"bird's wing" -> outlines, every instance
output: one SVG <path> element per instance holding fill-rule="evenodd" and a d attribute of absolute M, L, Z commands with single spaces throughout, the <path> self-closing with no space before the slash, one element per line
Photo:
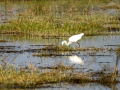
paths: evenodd
<path fill-rule="evenodd" d="M 69 39 L 70 42 L 76 42 L 80 39 L 81 39 L 82 36 L 78 35 L 73 35 L 75 36 L 71 36 Z"/>

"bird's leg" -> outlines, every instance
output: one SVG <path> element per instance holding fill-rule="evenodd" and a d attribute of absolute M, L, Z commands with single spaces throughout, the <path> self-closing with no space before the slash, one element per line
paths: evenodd
<path fill-rule="evenodd" d="M 75 48 L 77 48 L 77 45 L 75 45 Z"/>
<path fill-rule="evenodd" d="M 80 49 L 80 43 L 78 43 L 79 47 Z"/>

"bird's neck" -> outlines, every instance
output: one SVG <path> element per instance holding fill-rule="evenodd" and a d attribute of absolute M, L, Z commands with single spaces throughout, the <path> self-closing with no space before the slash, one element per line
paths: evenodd
<path fill-rule="evenodd" d="M 70 44 L 68 41 L 67 46 Z"/>
<path fill-rule="evenodd" d="M 72 42 L 68 41 L 67 45 L 73 44 L 72 43 Z"/>

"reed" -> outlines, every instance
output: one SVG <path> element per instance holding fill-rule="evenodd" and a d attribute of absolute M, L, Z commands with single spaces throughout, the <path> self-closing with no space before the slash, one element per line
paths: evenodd
<path fill-rule="evenodd" d="M 0 81 L 1 85 L 7 86 L 7 87 L 11 86 L 12 87 L 16 86 L 16 87 L 18 86 L 19 88 L 34 87 L 40 87 L 43 85 L 41 84 L 54 83 L 62 82 L 77 83 L 86 83 L 90 82 L 101 83 L 115 83 L 119 82 L 118 77 L 119 79 L 119 74 L 117 73 L 113 73 L 111 72 L 110 74 L 104 73 L 106 72 L 101 71 L 102 73 L 99 72 L 97 75 L 97 77 L 93 76 L 95 75 L 93 74 L 97 72 L 88 73 L 90 74 L 84 72 L 83 74 L 81 71 L 81 73 L 73 72 L 73 71 L 74 68 L 67 66 L 62 66 L 62 64 L 58 65 L 57 66 L 52 68 L 51 70 L 47 70 L 47 69 L 43 72 L 42 72 L 38 69 L 33 66 L 32 65 L 32 69 L 31 67 L 32 63 L 29 67 L 28 71 L 24 70 L 23 68 L 19 69 L 18 69 L 11 65 L 11 66 L 6 65 L 8 66 L 6 67 L 0 66 L 1 67 L 0 70 Z M 71 74 L 72 71 L 74 74 Z"/>
<path fill-rule="evenodd" d="M 56 2 L 52 1 L 45 1 L 41 0 L 43 1 L 29 1 L 28 7 L 29 7 L 25 12 L 19 14 L 13 19 L 4 25 L 1 25 L 0 28 L 0 32 L 6 34 L 18 34 L 22 35 L 41 36 L 69 36 L 83 32 L 84 33 L 87 35 L 97 35 L 106 34 L 108 31 L 109 28 L 111 30 L 116 28 L 118 30 L 120 29 L 119 24 L 119 18 L 118 18 L 115 16 L 111 18 L 108 14 L 89 13 L 90 11 L 86 5 L 88 5 L 89 1 L 89 0 L 85 2 L 77 2 L 79 1 L 74 2 L 71 0 L 70 3 L 68 3 L 66 0 L 63 5 L 62 1 L 60 4 L 61 5 L 62 5 L 60 10 L 57 8 L 60 8 L 58 4 L 59 0 Z M 84 3 L 84 5 L 83 7 L 79 7 L 77 3 L 76 2 L 80 3 L 80 4 Z M 87 8 L 87 12 L 86 10 L 82 12 L 81 9 L 80 10 L 77 8 L 84 8 L 82 9 Z M 97 2 L 104 1 L 102 0 L 97 0 Z M 55 4 L 57 6 L 55 7 L 51 4 Z M 65 11 L 61 8 L 66 8 Z M 66 6 L 63 6 L 68 4 L 67 3 L 70 5 Z M 27 1 L 23 3 L 26 3 L 26 5 L 28 1 Z M 54 11 L 53 7 L 57 9 L 55 9 Z M 29 8 L 31 7 L 35 7 L 33 8 Z M 91 3 L 89 6 L 92 5 Z"/>

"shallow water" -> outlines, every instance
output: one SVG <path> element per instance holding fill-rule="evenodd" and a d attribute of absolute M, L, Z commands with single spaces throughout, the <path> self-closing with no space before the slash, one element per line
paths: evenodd
<path fill-rule="evenodd" d="M 34 89 L 37 90 L 47 90 L 45 89 L 50 90 L 59 90 L 57 89 L 62 90 L 74 90 L 72 89 L 77 90 L 119 90 L 120 86 L 120 84 L 114 84 L 116 85 L 113 84 L 105 85 L 93 83 L 83 84 L 70 84 L 66 83 L 63 83 L 59 84 L 51 84 L 45 85 L 47 86 L 39 89 Z"/>
<path fill-rule="evenodd" d="M 9 88 L 9 90 L 12 89 L 13 90 L 29 90 L 27 89 L 32 90 L 74 90 L 72 89 L 77 90 L 119 90 L 120 86 L 120 84 L 111 84 L 107 85 L 103 84 L 91 83 L 81 84 L 77 84 L 73 83 L 75 84 L 63 83 L 58 83 L 54 84 L 46 84 L 41 86 L 41 88 L 36 88 L 38 87 L 34 88 L 24 88 L 26 89 L 22 88 L 23 89 L 17 88 Z M 7 88 L 3 89 L 5 88 L 1 88 L 0 90 L 8 90 Z"/>
<path fill-rule="evenodd" d="M 48 45 L 53 43 L 55 45 L 61 45 L 62 40 L 67 40 L 68 38 L 67 36 L 67 38 L 53 39 L 44 39 L 40 37 L 36 38 L 26 39 L 27 40 L 20 38 L 22 39 L 13 40 L 15 39 L 9 38 L 12 36 L 5 36 L 5 35 L 1 37 L 4 39 L 9 41 L 7 42 L 0 42 L 0 46 L 13 46 L 13 47 L 9 49 L 7 48 L 1 49 L 1 58 L 3 57 L 2 55 L 6 55 L 7 58 L 3 61 L 9 64 L 15 64 L 13 65 L 20 67 L 18 66 L 24 67 L 29 66 L 31 62 L 32 62 L 34 66 L 38 68 L 45 67 L 49 67 L 58 65 L 60 63 L 65 66 L 70 66 L 74 65 L 74 68 L 83 68 L 85 72 L 86 71 L 92 70 L 95 71 L 100 70 L 107 65 L 108 66 L 113 69 L 115 67 L 117 59 L 119 60 L 120 54 L 115 51 L 118 47 L 119 49 L 120 41 L 120 35 L 115 35 L 97 36 L 84 36 L 79 42 L 81 46 L 81 48 L 89 48 L 93 47 L 98 48 L 102 48 L 105 50 L 98 50 L 100 51 L 92 50 L 81 51 L 63 52 L 58 52 L 61 54 L 66 56 L 55 56 L 47 57 L 43 56 L 39 57 L 35 56 L 33 58 L 33 54 L 39 53 L 43 54 L 46 53 L 50 54 L 49 53 L 57 54 L 55 52 L 49 51 L 44 51 L 40 52 L 39 50 L 35 52 L 27 51 L 27 52 L 23 50 L 29 49 L 27 50 L 36 49 L 47 47 L 51 47 L 49 46 L 38 46 L 41 45 Z M 22 50 L 24 52 L 19 52 L 5 53 L 5 51 L 14 51 L 12 50 L 16 50 L 18 51 Z M 71 47 L 78 47 L 78 43 L 74 43 L 69 46 Z M 107 50 L 111 47 L 111 51 Z M 118 69 L 120 69 L 120 67 L 118 64 Z M 3 63 L 1 62 L 0 62 L 1 64 Z"/>

